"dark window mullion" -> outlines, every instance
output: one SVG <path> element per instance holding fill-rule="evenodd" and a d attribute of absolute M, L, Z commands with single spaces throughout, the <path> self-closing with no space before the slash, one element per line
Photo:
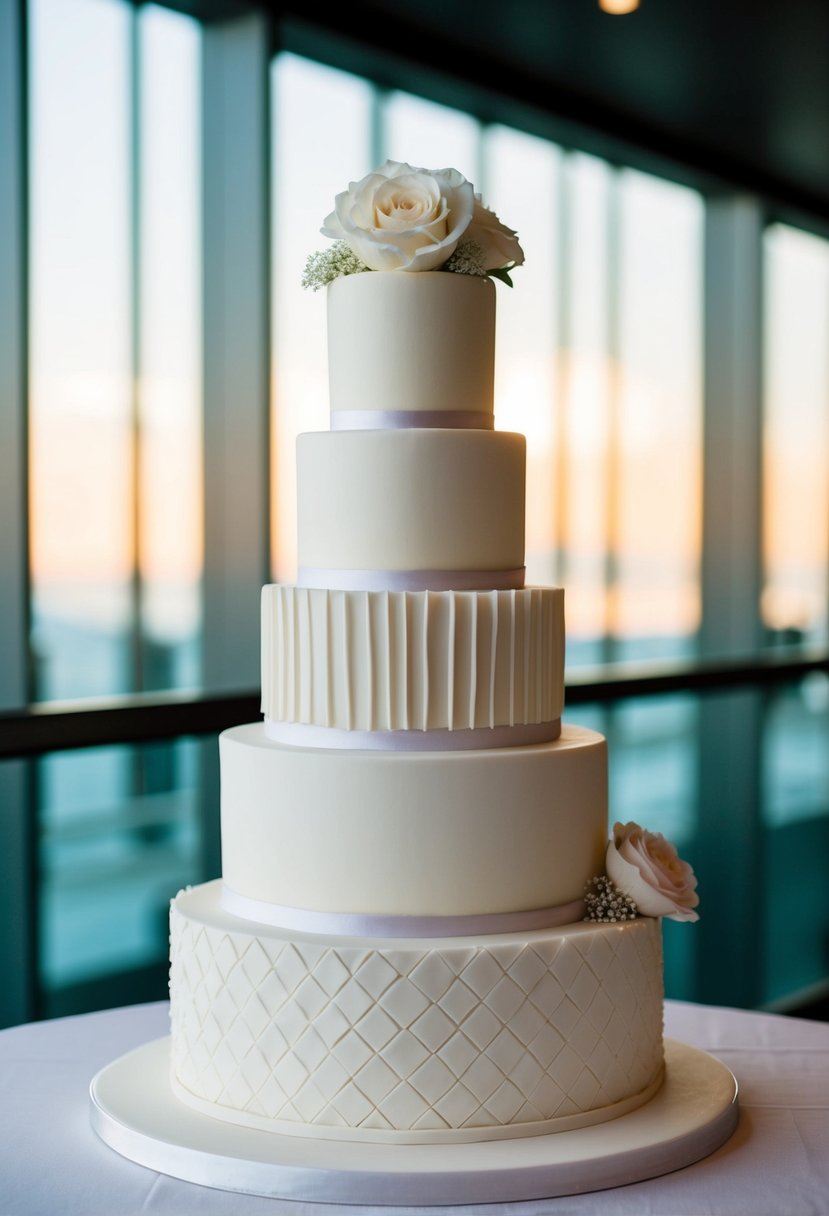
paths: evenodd
<path fill-rule="evenodd" d="M 9 0 L 0 4 L 0 402 L 0 567 L 0 709 L 27 703 L 32 696 L 29 641 L 30 621 L 29 546 L 27 512 L 28 484 L 28 134 L 28 51 L 24 4 Z M 0 1027 L 29 1019 L 36 1013 L 37 925 L 34 809 L 31 765 L 17 759 L 0 765 L 0 856 L 3 860 L 3 880 L 0 884 L 0 972 L 5 977 L 0 988 Z"/>

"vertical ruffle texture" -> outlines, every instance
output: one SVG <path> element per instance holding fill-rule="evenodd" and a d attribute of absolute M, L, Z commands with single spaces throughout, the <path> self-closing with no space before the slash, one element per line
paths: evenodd
<path fill-rule="evenodd" d="M 338 591 L 271 584 L 262 591 L 262 710 L 266 719 L 351 730 L 458 730 L 546 723 L 559 719 L 563 708 L 564 627 L 562 590 L 549 588 L 497 591 L 451 592 Z"/>

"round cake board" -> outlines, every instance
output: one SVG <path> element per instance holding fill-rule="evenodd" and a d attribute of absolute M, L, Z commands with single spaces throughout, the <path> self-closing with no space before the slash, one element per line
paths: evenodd
<path fill-rule="evenodd" d="M 682 1168 L 712 1153 L 731 1135 L 738 1121 L 737 1080 L 722 1063 L 701 1050 L 666 1039 L 666 1082 L 650 1102 L 627 1115 L 591 1127 L 531 1137 L 471 1143 L 394 1145 L 287 1136 L 228 1124 L 190 1109 L 177 1100 L 170 1087 L 169 1037 L 145 1045 L 108 1065 L 93 1079 L 90 1090 L 92 1126 L 104 1142 L 126 1158 L 155 1171 L 212 1188 L 297 1201 L 394 1206 L 442 1205 L 517 1201 L 596 1191 L 648 1179 Z"/>

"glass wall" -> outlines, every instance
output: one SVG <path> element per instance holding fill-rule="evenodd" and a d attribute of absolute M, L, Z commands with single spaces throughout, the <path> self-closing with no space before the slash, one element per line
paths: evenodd
<path fill-rule="evenodd" d="M 201 466 L 199 159 L 199 35 L 196 23 L 151 5 L 139 11 L 121 0 L 31 0 L 30 10 L 30 491 L 33 690 L 36 699 L 63 700 L 196 685 L 200 680 Z M 162 914 L 170 894 L 199 873 L 194 745 L 180 742 L 139 749 L 105 749 L 48 757 L 37 765 L 35 788 L 39 822 L 41 984 L 45 1009 L 65 1008 L 67 991 L 113 971 L 125 972 L 166 959 Z"/>
<path fill-rule="evenodd" d="M 48 1017 L 103 1005 L 165 996 L 169 937 L 169 900 L 179 889 L 200 879 L 199 748 L 194 741 L 183 740 L 138 748 L 89 749 L 50 760 L 39 765 L 39 933 L 41 1010 Z M 108 799 L 105 784 L 106 777 L 115 793 Z"/>
<path fill-rule="evenodd" d="M 702 198 L 697 192 L 577 154 L 505 126 L 483 126 L 469 115 L 405 93 L 376 91 L 368 81 L 283 53 L 273 67 L 275 300 L 273 433 L 274 569 L 278 578 L 293 577 L 295 521 L 294 445 L 297 432 L 328 427 L 323 294 L 303 291 L 300 282 L 304 258 L 327 243 L 318 231 L 338 191 L 388 157 L 416 164 L 458 167 L 520 236 L 528 261 L 515 275 L 515 290 L 498 288 L 496 426 L 523 432 L 528 438 L 527 579 L 567 586 L 569 663 L 686 654 L 692 649 L 699 620 L 701 420 Z"/>
<path fill-rule="evenodd" d="M 764 249 L 765 296 L 764 505 L 763 529 L 765 576 L 762 608 L 765 622 L 774 640 L 825 644 L 829 635 L 827 611 L 829 579 L 829 371 L 829 241 L 777 223 L 766 230 Z"/>
<path fill-rule="evenodd" d="M 327 243 L 318 231 L 338 191 L 387 157 L 416 164 L 456 166 L 476 183 L 488 204 L 518 230 L 528 258 L 511 291 L 498 286 L 496 426 L 522 431 L 528 438 L 527 552 L 528 580 L 567 587 L 568 669 L 607 661 L 693 658 L 701 619 L 702 363 L 704 199 L 694 190 L 576 152 L 502 125 L 483 126 L 469 115 L 401 92 L 376 91 L 368 81 L 283 53 L 274 62 L 275 297 L 273 431 L 274 571 L 280 579 L 294 576 L 294 443 L 298 430 L 326 429 L 325 318 L 321 298 L 299 287 L 304 257 Z M 698 868 L 706 919 L 700 933 L 666 924 L 666 984 L 669 995 L 756 1005 L 817 981 L 825 969 L 818 947 L 824 923 L 800 935 L 796 952 L 782 927 L 788 909 L 799 924 L 813 889 L 799 882 L 794 825 L 818 848 L 827 827 L 824 684 L 813 681 L 772 696 L 750 693 L 655 698 L 570 710 L 569 716 L 608 734 L 613 819 L 636 819 L 674 840 Z M 829 284 L 823 243 L 777 227 L 766 238 L 765 615 L 774 637 L 825 640 L 829 507 L 826 331 Z M 771 864 L 781 847 L 787 864 Z M 733 874 L 726 858 L 740 859 Z"/>
<path fill-rule="evenodd" d="M 129 5 L 88 0 L 37 0 L 30 6 L 31 162 L 30 331 L 30 507 L 35 690 L 41 698 L 62 698 L 125 691 L 132 685 L 130 592 L 132 575 L 132 440 L 130 84 L 131 18 Z"/>
<path fill-rule="evenodd" d="M 764 498 L 763 531 L 764 576 L 763 617 L 772 643 L 825 645 L 829 636 L 829 361 L 829 241 L 778 223 L 766 229 L 764 248 L 765 298 Z M 821 872 L 829 847 L 829 679 L 817 673 L 798 686 L 770 696 L 766 705 L 762 779 L 762 818 L 766 844 L 762 884 L 768 900 L 764 922 L 765 998 L 772 1001 L 815 983 L 826 971 L 826 943 L 829 939 L 829 911 L 815 895 L 824 885 Z"/>
<path fill-rule="evenodd" d="M 529 581 L 567 586 L 568 671 L 603 661 L 694 658 L 701 615 L 702 353 L 704 198 L 696 191 L 413 96 L 286 52 L 271 66 L 272 338 L 271 427 L 271 563 L 275 578 L 291 580 L 295 567 L 295 434 L 328 427 L 324 296 L 299 285 L 306 256 L 327 244 L 319 229 L 338 191 L 387 157 L 461 169 L 521 239 L 528 257 L 512 291 L 499 284 L 495 423 L 528 438 L 527 557 Z M 30 486 L 33 691 L 38 699 L 68 699 L 199 685 L 204 602 L 201 297 L 203 256 L 200 162 L 201 36 L 196 22 L 161 7 L 118 0 L 29 0 L 30 160 Z M 704 916 L 697 933 L 666 924 L 668 995 L 751 1004 L 777 1000 L 825 977 L 826 917 L 814 908 L 829 825 L 826 679 L 815 677 L 777 692 L 665 697 L 572 708 L 569 717 L 608 734 L 613 819 L 636 819 L 674 839 L 699 870 Z M 163 993 L 166 901 L 178 886 L 203 878 L 201 750 L 187 739 L 151 747 L 96 749 L 52 756 L 36 765 L 42 1009 L 55 1013 L 134 994 L 125 976 L 144 977 Z M 764 552 L 763 615 L 770 641 L 827 644 L 829 575 L 829 356 L 829 243 L 777 224 L 765 234 L 764 507 L 757 529 Z"/>
<path fill-rule="evenodd" d="M 290 581 L 296 570 L 296 510 L 295 439 L 300 431 L 326 429 L 328 411 L 327 366 L 319 337 L 325 333 L 325 294 L 301 290 L 300 283 L 306 257 L 324 242 L 318 230 L 334 204 L 329 196 L 331 176 L 343 183 L 370 171 L 372 158 L 371 136 L 374 98 L 369 84 L 345 73 L 288 55 L 277 56 L 271 75 L 273 158 L 273 281 L 272 312 L 274 327 L 272 355 L 272 563 L 276 579 Z M 320 199 L 325 198 L 329 205 L 320 212 Z"/>
<path fill-rule="evenodd" d="M 300 283 L 304 258 L 327 243 L 318 231 L 338 191 L 386 159 L 460 168 L 504 220 L 518 230 L 528 261 L 514 274 L 515 290 L 497 285 L 496 426 L 525 433 L 528 441 L 527 560 L 529 581 L 567 586 L 568 665 L 612 659 L 686 655 L 693 650 L 700 612 L 701 345 L 703 201 L 698 193 L 582 155 L 502 125 L 484 127 L 469 115 L 401 92 L 380 93 L 365 80 L 283 53 L 273 65 L 275 220 L 273 461 L 274 571 L 281 579 L 293 576 L 295 515 L 294 446 L 298 430 L 328 429 L 323 293 L 303 292 Z M 696 702 L 682 699 L 581 715 L 611 736 L 614 817 L 633 817 L 667 833 L 690 853 L 696 848 Z M 669 991 L 689 996 L 696 988 L 689 936 L 678 936 L 668 957 Z"/>
<path fill-rule="evenodd" d="M 768 699 L 764 723 L 762 827 L 765 843 L 759 888 L 763 893 L 763 1001 L 780 1001 L 792 992 L 810 988 L 826 977 L 829 932 L 829 907 L 820 894 L 825 886 L 824 870 L 829 848 L 829 678 L 817 673 L 796 686 L 780 690 Z"/>

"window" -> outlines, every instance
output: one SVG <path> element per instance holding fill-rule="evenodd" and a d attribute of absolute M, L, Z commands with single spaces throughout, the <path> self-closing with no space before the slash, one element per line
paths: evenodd
<path fill-rule="evenodd" d="M 490 206 L 519 231 L 528 263 L 514 274 L 515 290 L 497 286 L 496 426 L 526 433 L 528 443 L 527 580 L 566 586 L 569 667 L 606 660 L 690 655 L 695 649 L 701 597 L 699 570 L 702 438 L 702 278 L 703 200 L 698 192 L 577 153 L 502 125 L 483 126 L 469 115 L 399 91 L 383 92 L 364 80 L 286 53 L 277 56 L 273 67 L 275 307 L 272 494 L 275 502 L 274 567 L 277 578 L 291 580 L 295 569 L 295 442 L 298 431 L 328 428 L 324 293 L 303 292 L 300 283 L 304 258 L 327 243 L 318 231 L 337 191 L 388 157 L 416 164 L 453 165 L 472 180 Z M 610 735 L 614 817 L 638 818 L 697 854 L 697 703 L 688 697 L 630 704 L 611 711 L 573 710 L 569 715 Z M 669 991 L 689 997 L 695 990 L 692 943 L 676 934 L 668 953 Z"/>
<path fill-rule="evenodd" d="M 199 681 L 201 534 L 198 26 L 153 5 L 139 11 L 117 0 L 32 0 L 30 7 L 31 161 L 30 482 L 33 675 L 36 698 L 58 700 L 163 688 L 194 687 Z M 162 964 L 167 952 L 166 908 L 171 890 L 198 876 L 197 756 L 192 742 L 178 741 L 142 748 L 95 749 L 46 757 L 38 765 L 40 977 L 46 1011 L 73 1008 L 71 992 L 106 974 Z"/>
<path fill-rule="evenodd" d="M 766 625 L 777 639 L 825 644 L 828 635 L 827 596 L 829 553 L 829 348 L 825 337 L 829 331 L 829 241 L 777 223 L 766 230 L 764 245 L 766 330 L 765 353 L 764 450 L 765 487 L 763 529 L 765 573 L 763 612 Z"/>
<path fill-rule="evenodd" d="M 771 642 L 826 644 L 829 561 L 829 359 L 825 334 L 829 331 L 829 242 L 780 223 L 767 228 L 764 241 L 765 297 L 764 492 L 763 537 L 764 568 L 763 617 Z M 764 925 L 764 999 L 774 1000 L 815 983 L 823 972 L 829 917 L 812 895 L 823 883 L 817 868 L 829 845 L 829 750 L 826 745 L 829 716 L 829 679 L 817 672 L 795 688 L 782 690 L 768 700 L 764 721 L 763 774 L 763 819 L 765 840 L 763 882 L 767 897 Z"/>
<path fill-rule="evenodd" d="M 668 994 L 745 1004 L 777 1000 L 825 978 L 825 922 L 810 905 L 821 875 L 802 861 L 827 849 L 826 675 L 820 670 L 781 687 L 696 694 L 701 636 L 714 654 L 736 594 L 739 620 L 764 620 L 767 641 L 827 647 L 829 569 L 829 370 L 823 337 L 829 321 L 829 243 L 779 223 L 765 229 L 762 199 L 706 199 L 698 191 L 330 66 L 283 50 L 268 65 L 270 20 L 260 13 L 204 26 L 161 5 L 115 0 L 28 0 L 29 281 L 0 290 L 29 300 L 30 585 L 23 585 L 23 525 L 13 560 L 0 569 L 0 598 L 17 621 L 31 601 L 31 690 L 40 701 L 231 685 L 256 678 L 255 594 L 265 562 L 281 581 L 295 576 L 295 435 L 328 426 L 324 295 L 300 288 L 304 258 L 327 243 L 318 231 L 337 191 L 387 157 L 461 168 L 501 217 L 517 227 L 528 256 L 512 291 L 499 285 L 495 424 L 528 435 L 527 559 L 529 580 L 566 586 L 571 717 L 609 735 L 613 818 L 636 818 L 674 838 L 699 870 L 705 914 L 695 934 L 665 926 Z M 181 736 L 150 745 L 93 747 L 0 766 L 2 793 L 16 811 L 0 824 L 0 843 L 16 848 L 7 907 L 38 903 L 40 1011 L 56 1013 L 164 992 L 167 900 L 178 886 L 217 874 L 215 739 L 202 746 L 186 736 L 188 709 L 182 710 Z M 739 486 L 763 484 L 762 520 L 753 505 L 722 521 L 723 545 L 709 562 L 710 478 L 716 438 L 703 377 L 703 325 L 717 296 L 752 303 L 763 266 L 765 329 L 749 306 L 747 345 L 727 340 L 717 393 L 728 399 L 731 371 L 739 370 L 740 402 L 722 421 L 744 463 Z M 610 699 L 592 664 L 662 662 L 678 692 Z M 714 214 L 723 251 L 736 232 L 740 253 L 715 284 L 709 257 Z M 25 681 L 0 670 L 3 704 L 19 704 Z M 270 353 L 263 289 L 270 186 Z M 38 876 L 29 873 L 21 839 L 35 822 Z M 738 558 L 750 569 L 717 585 L 717 564 Z M 226 345 L 228 269 L 236 327 Z M 12 651 L 22 653 L 26 625 L 16 624 Z M 232 183 L 233 205 L 225 209 L 219 182 Z M 0 444 L 0 474 L 14 467 Z M 262 469 L 269 444 L 270 500 Z M 797 952 L 783 928 L 797 925 Z"/>
<path fill-rule="evenodd" d="M 32 603 L 36 694 L 49 699 L 124 691 L 132 684 L 129 653 L 132 538 L 132 425 L 130 167 L 130 11 L 128 5 L 82 0 L 38 0 L 31 6 L 31 220 L 30 411 Z"/>
<path fill-rule="evenodd" d="M 498 289 L 496 426 L 525 432 L 528 440 L 527 564 L 529 581 L 563 583 L 567 588 L 569 662 L 685 654 L 692 650 L 699 619 L 702 198 L 697 192 L 574 153 L 504 126 L 483 126 L 469 115 L 398 91 L 385 93 L 365 81 L 287 53 L 277 56 L 273 68 L 275 306 L 272 494 L 275 508 L 273 567 L 277 577 L 289 580 L 295 567 L 294 439 L 299 431 L 328 428 L 324 300 L 299 286 L 305 256 L 327 243 L 318 231 L 337 191 L 385 159 L 458 167 L 482 191 L 486 202 L 519 231 L 528 261 L 515 275 L 516 290 Z M 665 448 L 682 454 L 682 460 L 664 461 Z"/>

